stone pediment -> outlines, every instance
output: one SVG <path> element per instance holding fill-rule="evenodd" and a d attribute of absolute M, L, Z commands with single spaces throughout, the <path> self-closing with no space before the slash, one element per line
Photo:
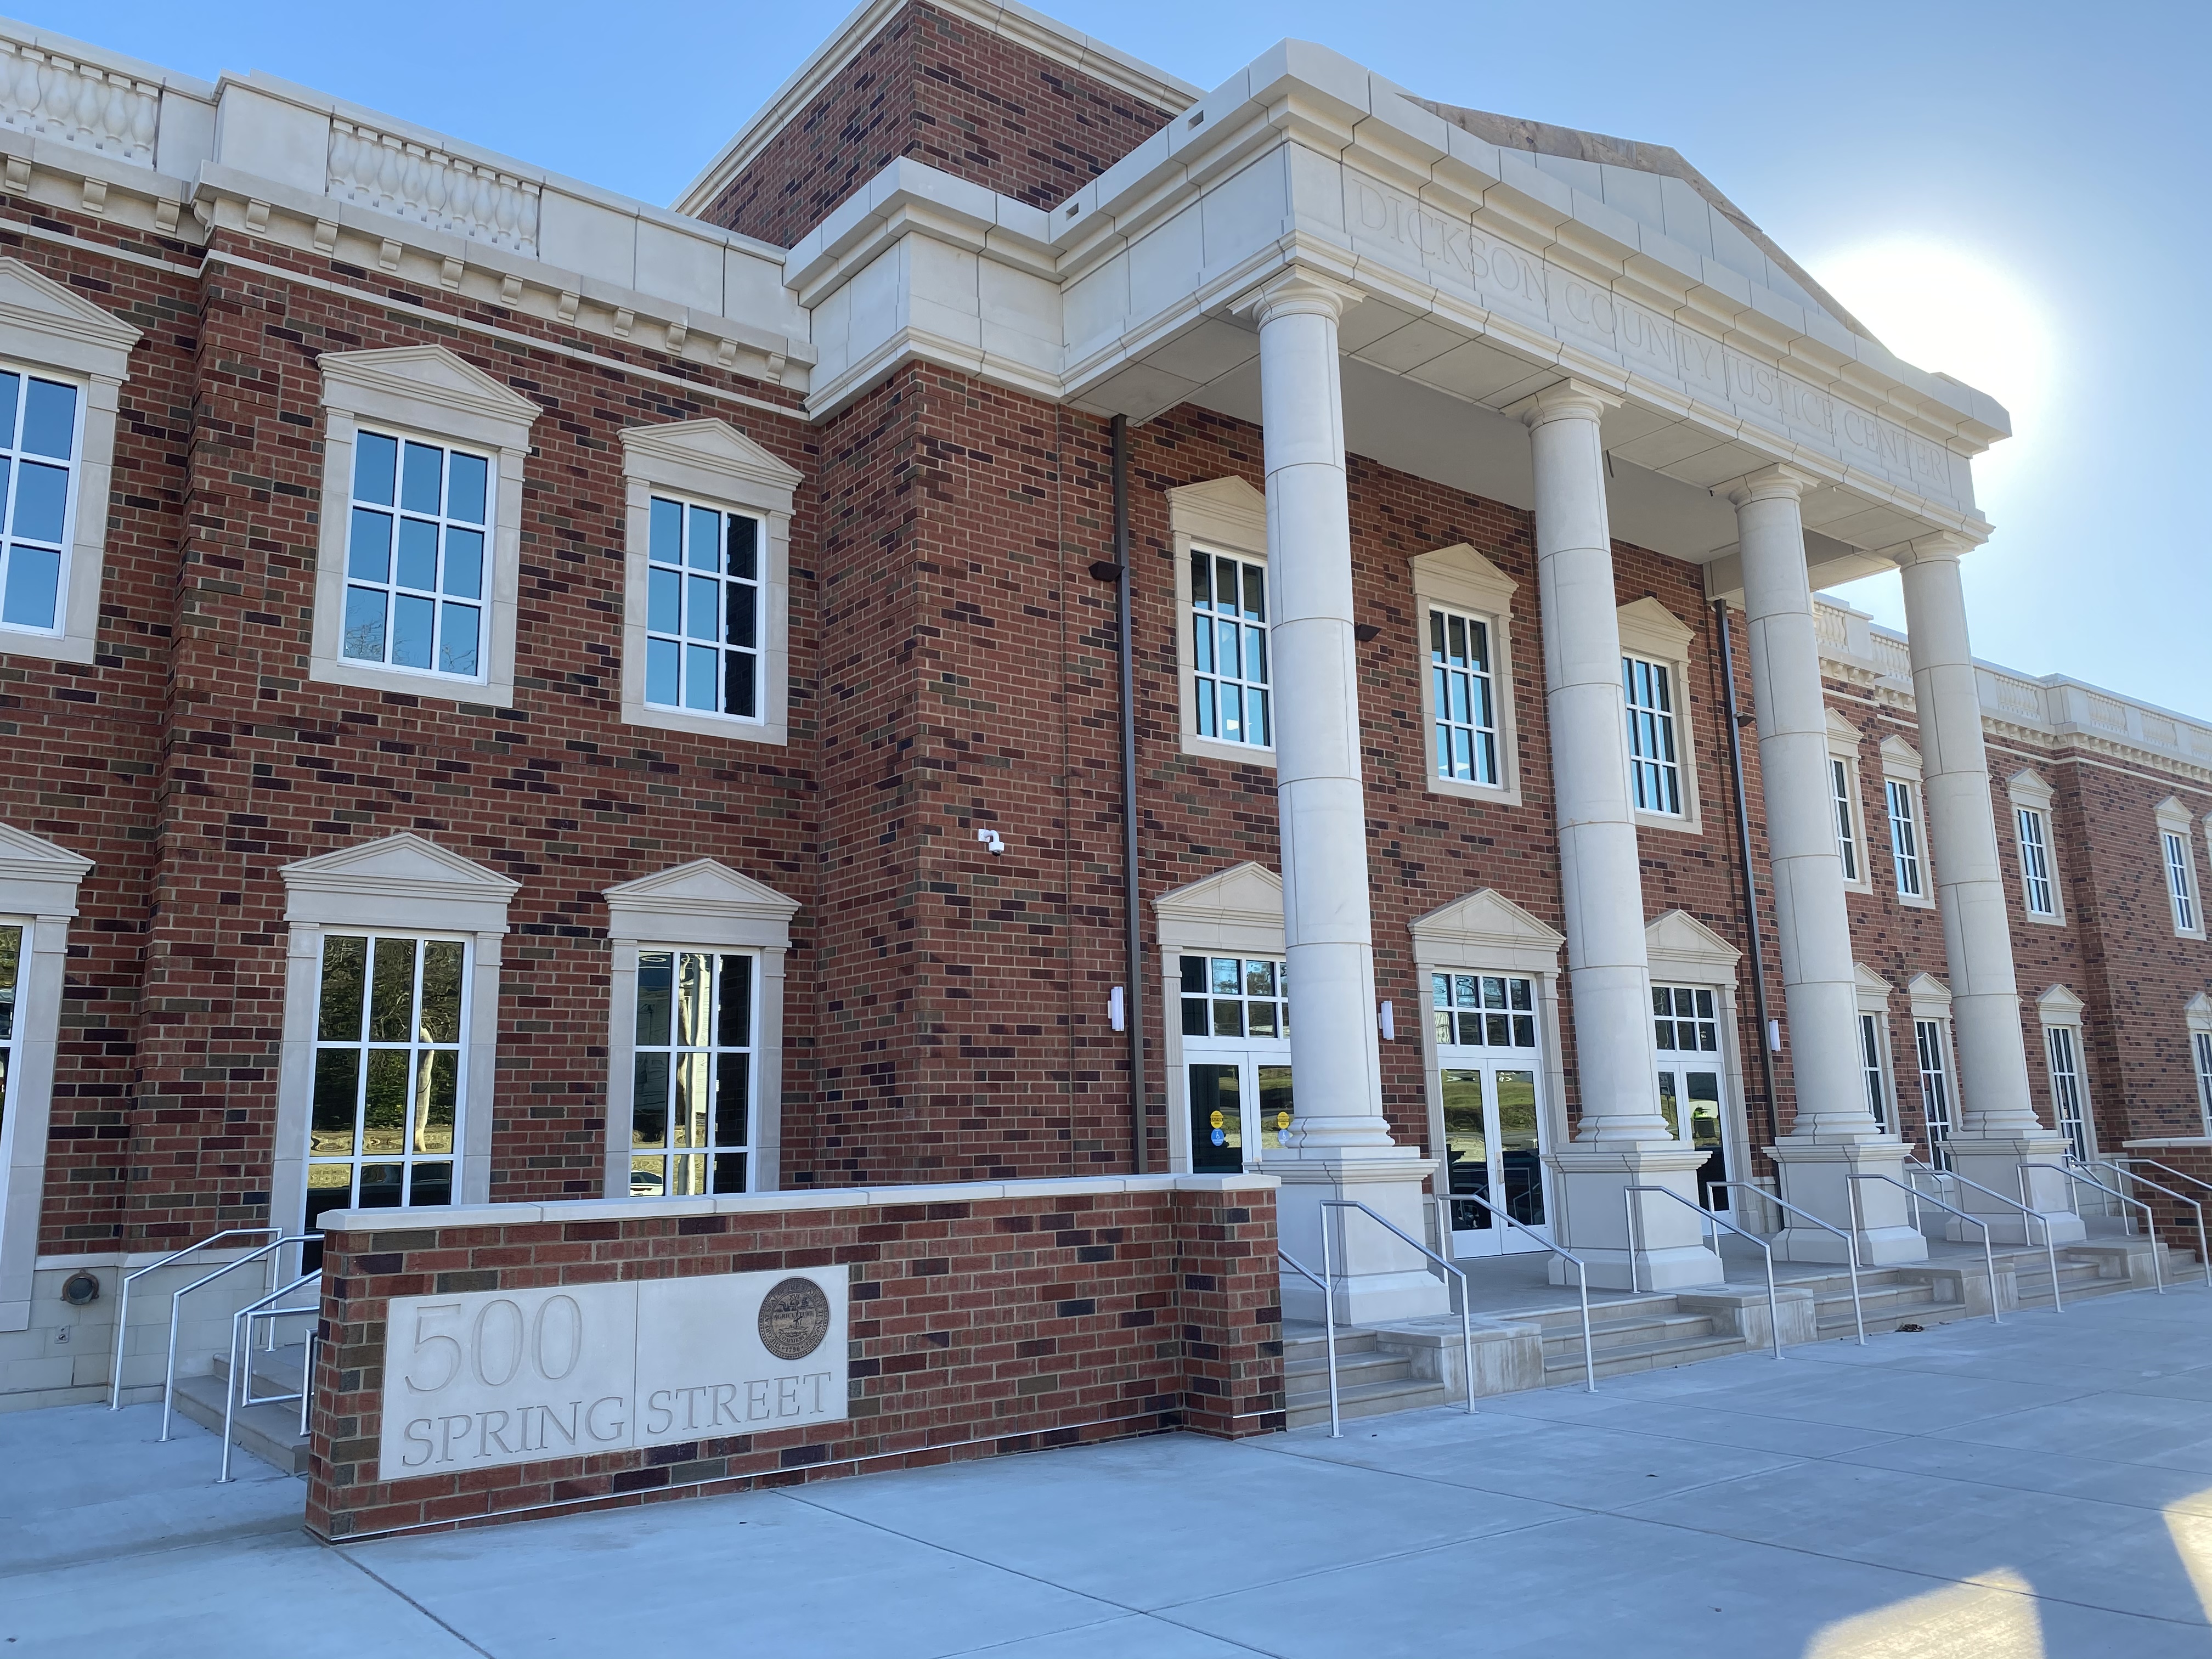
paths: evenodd
<path fill-rule="evenodd" d="M 2045 1023 L 2073 1024 L 2077 1022 L 2085 1003 L 2063 984 L 2053 984 L 2038 998 L 2037 1006 Z"/>
<path fill-rule="evenodd" d="M 1895 769 L 1906 772 L 1916 777 L 1919 775 L 1923 767 L 1922 757 L 1914 746 L 1901 738 L 1893 735 L 1884 738 L 1880 745 L 1880 751 L 1885 763 Z"/>
<path fill-rule="evenodd" d="M 773 918 L 787 921 L 801 908 L 799 902 L 711 858 L 702 858 L 603 890 L 611 913 L 618 909 L 643 915 L 740 916 L 750 919 Z"/>
<path fill-rule="evenodd" d="M 1734 969 L 1742 955 L 1737 948 L 1685 911 L 1673 908 L 1653 919 L 1646 927 L 1646 955 L 1655 962 L 1697 963 L 1714 967 Z"/>
<path fill-rule="evenodd" d="M 1177 534 L 1263 556 L 1266 550 L 1266 500 L 1262 492 L 1241 477 L 1227 477 L 1172 489 L 1167 492 L 1173 529 Z"/>
<path fill-rule="evenodd" d="M 128 355 L 142 337 L 141 331 L 39 272 L 17 258 L 0 258 L 0 329 L 36 336 L 36 346 L 26 351 L 23 342 L 12 349 L 40 362 L 121 380 L 128 375 Z"/>
<path fill-rule="evenodd" d="M 1519 584 L 1472 544 L 1462 542 L 1413 556 L 1407 561 L 1418 590 L 1448 601 L 1465 594 L 1465 601 L 1484 608 L 1506 609 Z"/>
<path fill-rule="evenodd" d="M 2191 997 L 2185 1006 L 2185 1011 L 2191 1030 L 2212 1030 L 2212 997 L 2201 991 Z"/>
<path fill-rule="evenodd" d="M 300 917 L 301 896 L 319 893 L 410 901 L 430 900 L 477 905 L 490 901 L 503 908 L 520 884 L 412 832 L 401 832 L 374 841 L 346 847 L 281 867 L 279 872 L 289 891 L 288 919 L 321 919 Z"/>
<path fill-rule="evenodd" d="M 372 399 L 377 407 L 354 410 L 381 415 L 391 404 L 428 404 L 503 425 L 520 425 L 524 434 L 542 412 L 540 406 L 480 371 L 443 346 L 425 344 L 351 352 L 322 354 L 318 363 L 325 382 L 325 403 L 351 405 Z M 333 392 L 356 393 L 356 398 L 333 397 Z"/>
<path fill-rule="evenodd" d="M 1869 1011 L 1868 1005 L 1871 1002 L 1878 1007 L 1885 1005 L 1895 989 L 1893 984 L 1863 962 L 1855 963 L 1855 981 L 1862 1012 Z"/>
<path fill-rule="evenodd" d="M 1199 881 L 1158 896 L 1154 901 L 1155 912 L 1162 920 L 1175 919 L 1271 925 L 1279 931 L 1284 915 L 1281 879 L 1274 872 L 1247 860 Z"/>
<path fill-rule="evenodd" d="M 1487 968 L 1533 972 L 1555 971 L 1565 937 L 1493 889 L 1482 889 L 1417 918 L 1410 927 L 1419 960 L 1439 967 Z"/>
<path fill-rule="evenodd" d="M 802 474 L 722 419 L 702 419 L 626 428 L 621 435 L 627 471 L 637 471 L 641 461 L 652 460 L 738 478 L 781 491 L 792 492 L 802 481 Z"/>
<path fill-rule="evenodd" d="M 0 823 L 0 909 L 34 915 L 74 916 L 76 892 L 82 878 L 94 868 L 94 861 L 27 831 Z"/>
<path fill-rule="evenodd" d="M 1942 981 L 1925 973 L 1920 973 L 1914 975 L 1907 983 L 1906 991 L 1917 1011 L 1923 1009 L 1948 1009 L 1952 1002 L 1952 994 Z"/>
<path fill-rule="evenodd" d="M 1695 632 L 1655 598 L 1647 596 L 1620 607 L 1616 617 L 1626 648 L 1644 650 L 1653 654 L 1674 657 L 1683 656 Z"/>
<path fill-rule="evenodd" d="M 1832 707 L 1825 709 L 1826 733 L 1831 742 L 1844 747 L 1854 747 L 1861 741 L 1862 733 Z"/>

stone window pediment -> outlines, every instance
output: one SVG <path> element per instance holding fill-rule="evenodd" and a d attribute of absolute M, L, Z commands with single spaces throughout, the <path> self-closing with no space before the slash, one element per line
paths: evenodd
<path fill-rule="evenodd" d="M 1273 872 L 1247 860 L 1154 899 L 1158 944 L 1165 948 L 1280 957 L 1285 947 L 1281 878 Z"/>
<path fill-rule="evenodd" d="M 1557 973 L 1565 937 L 1493 889 L 1482 889 L 1416 919 L 1410 927 L 1417 962 L 1425 967 L 1485 969 L 1538 975 Z"/>
<path fill-rule="evenodd" d="M 287 887 L 287 921 L 308 921 L 327 925 L 411 928 L 432 932 L 506 932 L 505 909 L 520 884 L 414 833 L 403 832 L 283 866 L 278 873 Z"/>
<path fill-rule="evenodd" d="M 603 896 L 609 910 L 609 936 L 635 939 L 663 939 L 693 945 L 787 949 L 791 921 L 801 907 L 800 902 L 710 858 L 702 858 L 604 890 Z"/>

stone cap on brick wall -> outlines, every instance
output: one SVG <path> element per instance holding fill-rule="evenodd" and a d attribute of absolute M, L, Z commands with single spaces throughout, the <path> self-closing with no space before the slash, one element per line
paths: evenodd
<path fill-rule="evenodd" d="M 437 1228 L 523 1225 L 543 1222 L 605 1221 L 717 1214 L 765 1214 L 801 1210 L 832 1210 L 882 1206 L 1124 1194 L 1146 1192 L 1274 1190 L 1280 1179 L 1270 1175 L 1248 1173 L 1234 1175 L 1180 1175 L 1022 1180 L 817 1189 L 684 1198 L 595 1200 L 544 1204 L 508 1203 L 396 1211 L 386 1208 L 330 1211 L 319 1218 L 324 1232 L 386 1230 L 399 1226 Z"/>

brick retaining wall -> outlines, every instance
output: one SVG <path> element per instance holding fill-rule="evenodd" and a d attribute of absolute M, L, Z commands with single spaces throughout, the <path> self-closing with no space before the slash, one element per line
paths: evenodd
<path fill-rule="evenodd" d="M 1235 1438 L 1285 1426 L 1273 1177 L 1160 1176 L 544 1206 L 502 1205 L 435 1212 L 342 1212 L 327 1216 L 322 1329 L 307 1504 L 308 1528 L 328 1540 L 443 1529 L 551 1510 L 611 1507 L 1182 1429 Z M 390 1481 L 376 1466 L 383 1395 L 386 1306 L 392 1297 L 838 1265 L 851 1267 L 850 1418 L 840 1423 Z"/>

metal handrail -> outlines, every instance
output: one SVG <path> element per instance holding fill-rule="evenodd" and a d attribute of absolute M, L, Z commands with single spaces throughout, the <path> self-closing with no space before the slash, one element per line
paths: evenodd
<path fill-rule="evenodd" d="M 1921 1170 L 1969 1188 L 2021 1212 L 2025 1218 L 2032 1218 L 2043 1224 L 2051 1276 L 2055 1312 L 2063 1312 L 2063 1300 L 2059 1286 L 2054 1237 L 2049 1218 L 2043 1212 L 1954 1171 L 1939 1171 L 1918 1159 L 1908 1156 L 1902 1161 L 1910 1182 L 1913 1170 Z M 2024 1239 L 2028 1231 L 2024 1224 Z M 1941 1203 L 1931 1197 L 1929 1201 Z"/>
<path fill-rule="evenodd" d="M 1639 1192 L 1658 1192 L 1686 1206 L 1700 1217 L 1702 1222 L 1725 1227 L 1759 1247 L 1765 1257 L 1770 1314 L 1770 1331 L 1775 1358 L 1781 1361 L 1783 1355 L 1771 1251 L 1765 1241 L 1668 1187 L 1632 1183 L 1622 1188 L 1632 1292 L 1637 1291 L 1637 1206 L 1629 1195 Z M 1717 1261 L 1719 1256 L 1717 1232 L 1713 1249 Z M 1700 1241 L 1704 1241 L 1705 1232 L 1701 1224 Z"/>
<path fill-rule="evenodd" d="M 2069 1202 L 2072 1199 L 2074 1182 L 2087 1184 L 2124 1204 L 2142 1208 L 2150 1243 L 2155 1294 L 2163 1295 L 2163 1279 L 2153 1212 L 2148 1201 L 2130 1197 L 2083 1172 L 2087 1166 L 2073 1158 L 2069 1152 L 2063 1164 L 2022 1162 L 2019 1172 L 2023 1194 L 2027 1194 L 2027 1171 L 2032 1168 L 2047 1169 L 2063 1174 L 2069 1180 Z"/>
<path fill-rule="evenodd" d="M 2155 1181 L 2140 1176 L 2126 1166 L 2136 1162 L 2148 1163 L 2181 1178 L 2191 1180 L 2212 1192 L 2212 1185 L 2151 1159 L 2135 1159 L 2124 1157 L 2109 1162 L 2097 1161 L 2099 1167 L 2115 1168 L 2130 1181 L 2148 1186 L 2196 1210 L 2200 1243 L 2200 1261 L 2204 1267 L 2208 1286 L 2212 1286 L 2212 1250 L 2208 1250 L 2204 1210 L 2202 1203 Z"/>
<path fill-rule="evenodd" d="M 1449 1203 L 1468 1200 L 1481 1205 L 1485 1211 L 1525 1233 L 1544 1249 L 1573 1264 L 1577 1274 L 1587 1392 L 1596 1393 L 1590 1323 L 1586 1263 L 1583 1259 L 1547 1238 L 1489 1200 L 1473 1194 L 1453 1194 L 1447 1196 L 1432 1194 L 1428 1196 L 1438 1205 L 1441 1225 L 1440 1237 L 1448 1240 L 1450 1236 Z"/>
<path fill-rule="evenodd" d="M 168 1441 L 172 1425 L 177 1348 L 181 1302 L 184 1297 L 248 1263 L 259 1261 L 290 1244 L 321 1239 L 319 1232 L 283 1237 L 231 1261 L 172 1293 L 163 1391 L 162 1443 Z"/>
<path fill-rule="evenodd" d="M 1991 1298 L 1993 1322 L 2001 1323 L 2000 1300 L 1996 1276 L 1990 1230 L 1985 1221 L 1931 1195 L 1927 1201 L 1950 1214 L 1980 1228 L 1984 1236 L 1985 1262 Z M 1862 1172 L 1848 1176 L 1847 1182 L 1877 1180 L 1899 1188 L 1918 1200 L 1920 1195 L 1907 1183 L 1878 1172 Z M 1846 1186 L 1851 1205 L 1855 1231 L 1862 1226 L 1856 1186 Z"/>
<path fill-rule="evenodd" d="M 1278 1246 L 1279 1261 L 1291 1268 L 1323 1291 L 1331 1429 L 1331 1437 L 1341 1437 L 1335 1329 L 1332 1291 L 1328 1283 Z"/>
<path fill-rule="evenodd" d="M 234 1412 L 239 1406 L 279 1403 L 295 1397 L 290 1392 L 257 1397 L 252 1392 L 252 1324 L 256 1318 L 273 1322 L 276 1318 L 320 1313 L 319 1299 L 314 1306 L 288 1309 L 271 1305 L 310 1283 L 319 1283 L 320 1269 L 304 1274 L 236 1312 L 234 1317 L 229 1353 L 230 1370 L 226 1381 L 223 1440 L 218 1485 L 230 1482 Z M 308 1389 L 308 1379 L 303 1376 L 303 1392 Z"/>
<path fill-rule="evenodd" d="M 1813 1214 L 1748 1182 L 1717 1182 L 1705 1183 L 1709 1189 L 1742 1187 L 1753 1188 L 1779 1208 L 1820 1229 L 1836 1235 L 1845 1243 L 1858 1345 L 1866 1346 L 1855 1237 Z M 1814 1328 L 1817 1334 L 1817 1308 Z"/>
<path fill-rule="evenodd" d="M 154 1262 L 124 1275 L 119 1283 L 115 1352 L 111 1376 L 111 1410 L 119 1409 L 119 1395 L 128 1325 L 128 1309 L 132 1284 L 137 1279 L 230 1237 L 281 1233 L 281 1228 L 264 1226 L 228 1229 L 171 1252 Z"/>
<path fill-rule="evenodd" d="M 1431 1250 L 1361 1201 L 1342 1199 L 1328 1199 L 1320 1202 L 1323 1272 L 1328 1272 L 1330 1261 L 1328 1212 L 1332 1209 L 1352 1209 L 1364 1213 L 1416 1251 L 1460 1279 L 1467 1406 L 1469 1415 L 1476 1412 L 1471 1328 L 1471 1287 L 1465 1273 L 1445 1258 Z"/>

